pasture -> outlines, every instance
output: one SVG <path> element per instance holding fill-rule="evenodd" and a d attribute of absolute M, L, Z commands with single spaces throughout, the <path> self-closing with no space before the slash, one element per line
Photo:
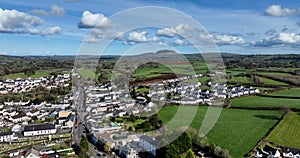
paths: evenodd
<path fill-rule="evenodd" d="M 300 109 L 300 104 L 299 99 L 281 98 L 266 97 L 260 96 L 245 96 L 247 97 L 243 97 L 231 100 L 231 106 L 234 107 L 242 107 L 257 108 L 262 107 L 277 108 L 284 107 L 295 108 Z"/>
<path fill-rule="evenodd" d="M 287 114 L 287 115 L 278 125 L 269 135 L 267 138 L 268 141 L 273 142 L 276 144 L 280 145 L 285 146 L 296 148 L 300 148 L 300 113 L 292 112 L 291 112 Z"/>
<path fill-rule="evenodd" d="M 229 109 L 223 109 L 218 121 L 212 129 L 207 135 L 209 143 L 214 143 L 219 146 L 225 149 L 229 150 L 231 157 L 242 157 L 250 151 L 262 137 L 264 137 L 266 134 L 277 121 L 281 116 L 279 112 L 270 110 L 270 111 L 251 110 Z M 190 126 L 199 130 L 203 120 L 205 112 L 207 111 L 207 107 L 202 107 L 186 106 L 183 108 L 187 108 L 187 111 L 192 111 L 196 110 L 197 112 Z M 178 108 L 177 106 L 171 106 L 161 109 L 158 113 L 164 123 L 166 123 L 170 121 L 176 113 Z"/>
<path fill-rule="evenodd" d="M 289 90 L 280 91 L 271 93 L 269 95 L 275 96 L 279 96 L 294 97 L 300 97 L 300 88 L 293 88 Z"/>

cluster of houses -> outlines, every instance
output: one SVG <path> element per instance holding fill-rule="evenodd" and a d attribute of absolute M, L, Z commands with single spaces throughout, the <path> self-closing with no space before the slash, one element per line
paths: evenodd
<path fill-rule="evenodd" d="M 6 146 L 6 148 L 10 146 L 10 144 L 18 144 L 21 142 L 29 142 L 26 145 L 30 144 L 35 142 L 30 139 L 33 137 L 38 137 L 49 138 L 49 143 L 57 141 L 55 138 L 52 142 L 51 137 L 54 135 L 59 136 L 69 133 L 73 130 L 74 125 L 76 121 L 75 112 L 75 108 L 73 102 L 74 99 L 71 93 L 64 96 L 63 100 L 58 103 L 50 103 L 44 102 L 35 104 L 30 102 L 20 102 L 7 102 L 6 101 L 4 105 L 0 105 L 0 142 L 3 146 L 2 147 Z M 16 156 L 20 156 L 20 150 L 14 152 L 12 157 Z"/>
<path fill-rule="evenodd" d="M 150 155 L 155 156 L 156 152 L 157 141 L 153 138 L 145 135 L 140 135 L 132 134 L 122 128 L 123 123 L 118 123 L 107 121 L 112 117 L 123 116 L 136 115 L 142 112 L 151 111 L 151 107 L 155 103 L 146 103 L 145 98 L 143 97 L 138 97 L 135 99 L 131 99 L 131 97 L 122 90 L 112 92 L 113 86 L 110 84 L 104 84 L 97 87 L 88 87 L 85 92 L 86 92 L 86 101 L 85 112 L 89 114 L 85 116 L 86 121 L 85 124 L 91 136 L 95 141 L 99 140 L 104 143 L 110 142 L 114 150 L 118 151 L 117 155 L 133 158 L 138 157 L 138 154 L 142 151 L 149 151 Z M 143 106 L 140 108 L 135 108 L 138 104 Z"/>
<path fill-rule="evenodd" d="M 50 147 L 52 146 L 44 146 L 30 145 L 26 150 L 22 150 L 14 152 L 7 154 L 7 156 L 11 157 L 28 158 L 32 158 L 49 157 L 60 157 L 59 153 L 65 153 L 66 156 L 70 155 L 74 155 L 75 153 L 73 149 L 74 148 L 58 149 L 54 149 Z"/>
<path fill-rule="evenodd" d="M 192 79 L 196 79 L 197 78 L 202 77 L 201 73 L 200 75 L 189 76 L 173 79 L 166 80 L 161 83 L 156 83 L 149 86 L 155 87 L 150 89 L 150 93 L 147 95 L 153 100 L 161 100 L 159 101 L 165 100 L 169 102 L 174 103 L 185 105 L 191 105 L 206 104 L 211 105 L 214 99 L 224 99 L 229 98 L 240 97 L 245 95 L 256 94 L 260 93 L 259 89 L 248 86 L 233 86 L 231 87 L 226 84 L 214 83 L 208 82 L 208 85 L 203 85 L 199 82 L 189 83 L 188 81 Z M 205 90 L 200 89 L 204 86 L 210 88 Z M 169 94 L 170 97 L 168 98 L 165 97 Z"/>
<path fill-rule="evenodd" d="M 185 105 L 196 104 L 194 105 L 205 104 L 212 104 L 212 100 L 218 98 L 229 98 L 252 94 L 256 94 L 260 91 L 254 88 L 241 86 L 229 87 L 226 84 L 210 83 L 203 85 L 200 82 L 190 83 L 189 80 L 198 78 L 204 76 L 200 74 L 201 75 L 188 76 L 166 80 L 162 82 L 149 84 L 148 86 L 151 87 L 147 96 L 137 96 L 133 99 L 130 95 L 129 92 L 115 87 L 109 83 L 94 87 L 89 87 L 85 90 L 86 96 L 86 104 L 84 108 L 84 113 L 89 114 L 85 116 L 86 126 L 94 139 L 102 141 L 103 143 L 110 142 L 115 150 L 119 150 L 119 154 L 128 157 L 135 157 L 136 154 L 143 150 L 145 150 L 153 156 L 157 155 L 155 154 L 158 141 L 151 137 L 143 135 L 134 135 L 126 134 L 126 131 L 122 128 L 123 124 L 109 121 L 111 117 L 117 117 L 135 115 L 143 113 L 151 112 L 154 108 L 158 106 L 158 101 L 162 101 L 172 103 L 177 103 Z M 201 90 L 202 86 L 212 90 Z M 231 96 L 236 93 L 240 94 L 237 96 Z M 115 139 L 115 137 L 120 137 L 123 139 Z M 243 95 L 239 93 L 243 91 Z"/>
<path fill-rule="evenodd" d="M 74 127 L 75 121 L 75 117 L 74 112 L 70 111 L 61 111 L 57 112 L 55 111 L 50 116 L 48 112 L 48 117 L 53 117 L 54 120 L 50 123 L 36 123 L 30 124 L 20 121 L 21 124 L 16 124 L 12 127 L 11 131 L 4 132 L 0 132 L 0 142 L 9 142 L 14 141 L 20 139 L 25 139 L 28 137 L 39 136 L 52 135 L 57 134 L 58 130 L 61 129 L 70 129 L 70 130 Z"/>
<path fill-rule="evenodd" d="M 58 111 L 63 111 L 67 109 L 74 109 L 73 105 L 72 105 L 74 97 L 70 94 L 69 93 L 68 95 L 65 95 L 65 96 L 61 102 L 54 104 L 56 103 L 49 103 L 45 102 L 34 104 L 29 101 L 25 102 L 4 102 L 4 105 L 0 105 L 0 127 L 11 127 L 15 125 L 16 124 L 26 124 L 33 123 L 38 120 L 43 121 L 56 113 L 60 112 Z"/>
<path fill-rule="evenodd" d="M 59 87 L 57 86 L 68 87 L 69 85 L 69 83 L 68 83 L 71 79 L 71 75 L 69 74 L 62 74 L 64 75 L 51 76 L 47 77 L 31 78 L 26 79 L 20 78 L 14 79 L 16 80 L 9 79 L 3 80 L 5 81 L 0 82 L 0 94 L 16 93 L 20 93 L 29 92 L 38 87 L 43 87 L 47 89 L 51 89 Z"/>
<path fill-rule="evenodd" d="M 272 147 L 268 145 L 267 145 L 263 148 L 258 150 L 255 156 L 253 157 L 260 158 L 300 158 L 300 150 L 298 149 L 293 148 L 289 147 L 284 147 L 278 148 Z"/>
<path fill-rule="evenodd" d="M 78 99 L 76 95 L 66 95 L 62 102 L 56 104 L 43 102 L 38 104 L 31 104 L 30 101 L 24 102 L 5 102 L 4 105 L 0 105 L 0 127 L 11 127 L 12 131 L 0 132 L 0 142 L 12 142 L 21 139 L 25 139 L 29 137 L 53 135 L 58 133 L 61 129 L 73 129 L 76 121 L 76 111 L 80 116 L 80 111 L 85 114 L 84 120 L 89 132 L 95 140 L 99 140 L 104 143 L 109 142 L 112 144 L 112 148 L 119 151 L 118 155 L 133 158 L 143 151 L 148 151 L 147 153 L 156 157 L 156 150 L 158 143 L 156 139 L 146 135 L 139 135 L 129 133 L 122 128 L 123 124 L 107 121 L 112 117 L 117 117 L 134 115 L 151 112 L 156 108 L 159 101 L 174 103 L 185 105 L 193 104 L 197 105 L 202 104 L 212 104 L 212 101 L 217 98 L 230 98 L 259 93 L 259 90 L 254 88 L 241 86 L 229 87 L 225 84 L 210 83 L 203 85 L 199 82 L 192 83 L 188 80 L 196 79 L 204 75 L 200 75 L 188 76 L 162 81 L 164 82 L 149 84 L 151 88 L 146 96 L 137 96 L 133 99 L 127 90 L 119 89 L 110 83 L 105 84 L 95 87 L 88 87 L 85 89 L 84 110 L 75 109 L 74 104 L 74 100 Z M 59 86 L 68 86 L 71 76 L 67 74 L 55 76 L 33 79 L 27 79 L 7 80 L 0 83 L 0 94 L 11 93 L 20 93 L 29 91 L 39 86 L 49 89 Z M 35 123 L 36 120 L 42 121 L 52 117 L 51 122 L 43 123 Z M 203 86 L 211 90 L 202 90 Z"/>

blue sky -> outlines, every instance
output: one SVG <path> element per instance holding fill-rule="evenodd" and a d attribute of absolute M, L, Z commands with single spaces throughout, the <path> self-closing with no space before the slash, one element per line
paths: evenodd
<path fill-rule="evenodd" d="M 184 34 L 188 30 L 194 32 L 199 40 L 209 39 L 214 41 L 220 51 L 245 54 L 258 54 L 273 53 L 277 54 L 292 53 L 298 53 L 300 46 L 300 1 L 276 1 L 264 0 L 260 1 L 254 0 L 196 0 L 192 1 L 180 0 L 130 0 L 54 0 L 50 1 L 30 0 L 14 0 L 8 1 L 0 0 L 0 54 L 15 55 L 76 55 L 83 47 L 88 46 L 87 53 L 96 51 L 91 49 L 97 49 L 103 39 L 109 39 L 114 41 L 105 52 L 107 54 L 121 54 L 125 51 L 139 45 L 143 45 L 143 51 L 147 50 L 144 46 L 148 46 L 149 50 L 154 51 L 160 49 L 172 47 L 182 53 L 196 53 L 195 48 L 184 38 L 179 34 Z M 172 21 L 169 26 L 157 28 L 137 28 L 128 32 L 119 32 L 119 27 L 129 21 L 137 26 L 142 21 L 147 21 L 147 19 L 143 19 L 144 15 L 152 14 L 151 10 L 144 13 L 140 13 L 139 18 L 132 19 L 130 16 L 123 16 L 122 20 L 110 17 L 121 11 L 132 8 L 144 6 L 157 6 L 175 9 L 186 14 L 194 19 L 204 27 L 207 32 L 203 33 L 195 31 L 179 17 L 170 17 L 163 14 L 159 15 L 153 14 L 153 21 L 158 23 L 161 21 Z"/>

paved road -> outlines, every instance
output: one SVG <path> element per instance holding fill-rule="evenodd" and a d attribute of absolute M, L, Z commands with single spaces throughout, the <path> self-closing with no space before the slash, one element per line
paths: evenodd
<path fill-rule="evenodd" d="M 75 125 L 73 132 L 73 143 L 75 143 L 79 144 L 81 137 L 81 136 L 85 134 L 83 133 L 84 129 L 83 125 L 85 122 L 86 121 L 81 119 L 85 118 L 85 115 L 84 111 L 85 109 L 85 96 L 84 91 L 81 85 L 79 85 L 77 89 L 78 94 L 77 100 L 75 102 L 76 115 L 77 121 L 77 125 Z"/>

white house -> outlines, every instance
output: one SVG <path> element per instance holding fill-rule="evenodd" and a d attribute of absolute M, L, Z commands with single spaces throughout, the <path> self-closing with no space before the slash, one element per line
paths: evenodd
<path fill-rule="evenodd" d="M 4 133 L 0 133 L 0 142 L 7 142 L 18 139 L 18 136 L 14 134 L 16 133 L 11 132 L 2 132 Z"/>
<path fill-rule="evenodd" d="M 23 132 L 24 136 L 33 136 L 44 135 L 48 135 L 55 134 L 57 130 L 56 129 L 54 124 L 35 124 L 33 125 L 28 125 L 24 127 L 24 131 Z"/>

